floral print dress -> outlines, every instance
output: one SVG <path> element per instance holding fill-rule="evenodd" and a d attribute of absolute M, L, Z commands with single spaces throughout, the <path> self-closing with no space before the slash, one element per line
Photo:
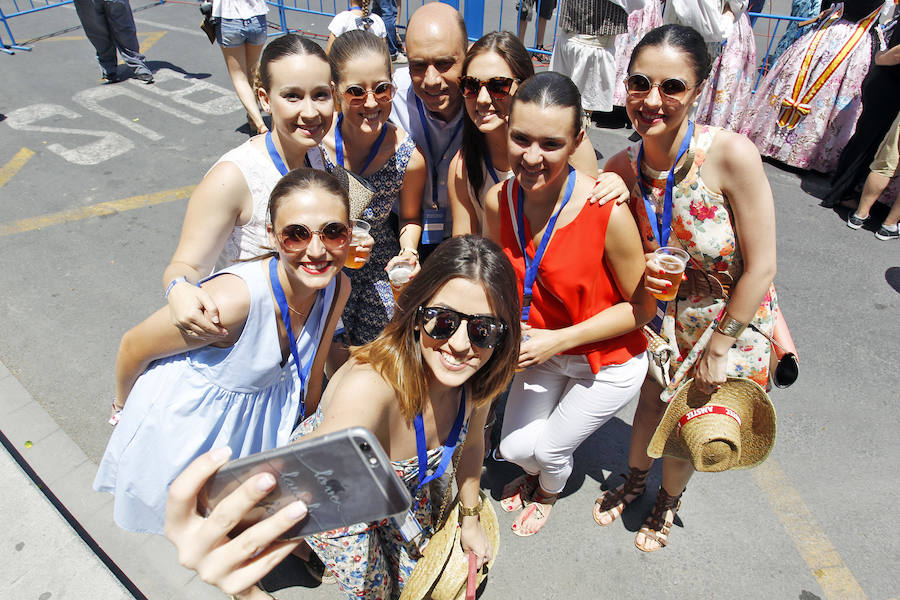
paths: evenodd
<path fill-rule="evenodd" d="M 677 172 L 673 193 L 673 208 L 671 232 L 668 245 L 683 248 L 690 254 L 692 263 L 701 265 L 705 271 L 728 272 L 736 282 L 743 272 L 743 259 L 734 226 L 734 216 L 726 197 L 709 189 L 703 182 L 702 171 L 710 147 L 719 128 L 698 125 L 688 156 L 693 152 L 693 160 L 689 170 L 680 178 Z M 701 350 L 691 351 L 704 334 L 710 335 L 726 304 L 726 300 L 703 296 L 692 296 L 668 303 L 663 328 L 664 334 L 668 329 L 666 321 L 674 320 L 674 335 L 679 354 L 675 361 L 674 370 L 685 360 L 694 362 Z M 769 340 L 748 326 L 728 353 L 727 377 L 749 377 L 764 387 L 768 388 Z M 646 252 L 651 252 L 658 247 L 649 219 L 661 216 L 667 173 L 662 171 L 651 178 L 644 176 L 645 187 L 650 194 L 654 214 L 648 216 L 637 181 L 631 193 L 631 203 Z M 771 285 L 751 323 L 768 335 L 772 333 L 777 302 L 774 286 Z M 626 149 L 634 174 L 641 176 L 637 163 L 638 145 Z"/>
<path fill-rule="evenodd" d="M 398 599 L 421 554 L 418 544 L 404 540 L 394 519 L 385 519 L 378 522 L 362 523 L 307 537 L 306 541 L 337 579 L 340 587 L 350 599 L 361 598 L 376 600 Z M 451 467 L 441 476 L 417 491 L 419 471 L 417 456 L 391 463 L 395 471 L 407 487 L 414 500 L 413 511 L 427 538 L 432 535 L 441 510 L 446 487 L 451 484 Z M 314 431 L 323 420 L 322 406 L 296 428 L 292 442 Z M 443 445 L 427 451 L 427 472 L 430 476 L 439 465 L 443 452 Z M 460 433 L 454 452 L 461 452 L 465 442 L 468 425 L 467 420 Z"/>
<path fill-rule="evenodd" d="M 360 218 L 371 225 L 370 234 L 374 239 L 375 243 L 371 251 L 369 260 L 361 269 L 344 269 L 351 282 L 351 292 L 342 315 L 342 319 L 350 345 L 362 345 L 374 340 L 393 316 L 394 308 L 394 297 L 385 269 L 388 261 L 399 253 L 399 241 L 389 222 L 391 211 L 398 199 L 410 158 L 416 147 L 414 140 L 408 136 L 398 146 L 396 151 L 378 171 L 361 177 L 370 183 L 375 192 L 370 204 L 362 213 Z M 321 144 L 327 171 L 332 171 L 335 165 Z"/>

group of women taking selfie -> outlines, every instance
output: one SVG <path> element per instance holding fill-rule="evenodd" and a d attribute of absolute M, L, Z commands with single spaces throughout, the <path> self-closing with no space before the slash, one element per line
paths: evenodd
<path fill-rule="evenodd" d="M 291 542 L 278 536 L 308 514 L 300 501 L 238 533 L 233 526 L 276 485 L 265 472 L 249 479 L 204 517 L 197 513 L 197 498 L 206 481 L 228 460 L 358 425 L 372 431 L 414 499 L 412 514 L 427 539 L 439 525 L 440 489 L 423 484 L 420 473 L 438 470 L 445 485 L 455 476 L 460 510 L 460 544 L 482 566 L 494 552 L 477 514 L 486 427 L 494 401 L 508 390 L 497 457 L 521 466 L 523 473 L 505 486 L 498 505 L 515 515 L 511 530 L 528 537 L 544 529 L 572 471 L 576 448 L 633 399 L 639 398 L 631 434 L 626 481 L 583 508 L 586 524 L 610 525 L 645 489 L 651 464 L 646 449 L 666 407 L 661 386 L 647 376 L 645 323 L 669 320 L 681 360 L 691 360 L 695 385 L 710 393 L 731 376 L 751 377 L 765 387 L 774 308 L 775 236 L 773 200 L 757 150 L 742 136 L 689 120 L 711 65 L 705 42 L 689 27 L 669 25 L 651 31 L 634 48 L 627 74 L 627 113 L 642 141 L 610 158 L 601 170 L 583 128 L 580 92 L 568 78 L 552 72 L 535 73 L 528 53 L 512 33 L 494 32 L 473 43 L 464 59 L 459 86 L 465 105 L 462 147 L 451 163 L 448 181 L 454 232 L 419 266 L 420 208 L 427 170 L 424 155 L 404 130 L 388 122 L 393 94 L 390 56 L 382 38 L 354 30 L 335 39 L 328 56 L 314 43 L 293 34 L 274 39 L 262 53 L 258 79 L 259 103 L 271 115 L 272 129 L 222 156 L 190 198 L 179 245 L 163 276 L 167 305 L 125 334 L 117 357 L 113 433 L 94 486 L 115 494 L 115 521 L 127 529 L 166 534 L 176 546 L 181 562 L 227 593 L 243 599 L 270 598 L 256 583 L 291 552 L 307 557 L 310 547 L 350 598 L 398 598 L 422 554 L 421 545 L 407 540 L 394 520 L 356 524 Z M 727 275 L 733 283 L 727 296 L 693 294 L 664 304 L 653 298 L 669 285 L 648 255 L 661 245 L 685 248 L 693 269 Z M 692 469 L 690 462 L 666 457 L 655 504 L 634 542 L 649 553 L 664 547 Z M 375 190 L 360 218 L 372 225 L 364 267 L 344 270 L 353 227 L 347 191 L 331 173 L 341 166 Z M 397 260 L 413 265 L 413 277 L 395 301 L 385 271 Z M 750 327 L 733 338 L 716 326 L 727 316 Z M 349 354 L 332 352 L 338 340 L 349 339 Z"/>

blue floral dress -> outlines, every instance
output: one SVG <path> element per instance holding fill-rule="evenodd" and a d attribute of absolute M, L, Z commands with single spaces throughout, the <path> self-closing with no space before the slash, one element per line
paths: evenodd
<path fill-rule="evenodd" d="M 375 339 L 393 315 L 394 298 L 385 269 L 387 262 L 399 252 L 399 241 L 387 221 L 398 198 L 410 157 L 416 146 L 411 137 L 407 137 L 399 146 L 395 154 L 375 173 L 361 177 L 370 183 L 375 192 L 369 205 L 363 212 L 360 218 L 371 225 L 370 233 L 375 241 L 368 263 L 359 269 L 344 269 L 345 273 L 349 276 L 352 287 L 342 318 L 350 345 L 362 345 Z M 331 172 L 335 166 L 322 146 L 326 169 Z"/>
<path fill-rule="evenodd" d="M 362 523 L 307 537 L 307 542 L 337 579 L 341 588 L 349 598 L 384 599 L 398 599 L 421 554 L 416 542 L 406 542 L 392 519 L 385 519 L 378 522 Z M 431 536 L 440 511 L 446 487 L 451 484 L 450 467 L 443 475 L 417 491 L 419 470 L 417 457 L 391 462 L 395 471 L 407 487 L 414 500 L 413 511 L 427 538 Z M 294 441 L 314 431 L 322 421 L 323 415 L 321 405 L 318 410 L 298 426 L 293 437 Z M 427 472 L 430 476 L 439 465 L 443 452 L 443 445 L 427 451 Z M 454 452 L 461 452 L 465 442 L 468 425 L 468 420 L 461 430 Z"/>

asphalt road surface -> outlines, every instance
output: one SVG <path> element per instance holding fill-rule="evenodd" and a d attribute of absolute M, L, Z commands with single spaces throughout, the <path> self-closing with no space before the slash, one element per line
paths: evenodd
<path fill-rule="evenodd" d="M 900 485 L 897 473 L 900 386 L 898 382 L 900 291 L 900 243 L 876 241 L 871 230 L 852 231 L 843 224 L 845 214 L 817 206 L 827 184 L 824 176 L 800 174 L 766 164 L 777 206 L 779 267 L 776 282 L 781 303 L 801 355 L 801 378 L 793 388 L 771 393 L 778 412 L 778 441 L 769 461 L 755 470 L 697 475 L 689 485 L 668 548 L 649 556 L 636 550 L 631 541 L 654 500 L 651 493 L 634 504 L 614 526 L 600 529 L 591 519 L 591 507 L 605 479 L 625 470 L 632 406 L 591 437 L 576 453 L 576 469 L 546 528 L 534 538 L 517 538 L 508 530 L 513 518 L 501 514 L 502 548 L 482 598 L 659 598 L 900 599 L 896 575 L 900 538 L 894 534 Z M 59 33 L 32 43 L 33 51 L 0 56 L 0 359 L 74 443 L 96 463 L 111 432 L 106 420 L 113 391 L 113 364 L 120 334 L 163 304 L 160 276 L 175 246 L 190 190 L 219 156 L 248 138 L 244 114 L 231 89 L 220 52 L 198 29 L 200 17 L 194 2 L 147 6 L 134 2 L 139 36 L 158 82 L 150 86 L 134 81 L 101 86 L 96 61 L 70 6 L 13 20 L 17 42 Z M 339 598 L 334 588 L 312 586 L 293 564 L 271 579 L 281 598 Z M 597 150 L 608 156 L 628 145 L 627 130 L 589 132 Z M 517 469 L 489 462 L 483 483 L 495 498 Z M 317 33 L 325 31 L 323 18 L 291 15 L 290 26 Z M 151 566 L 161 572 L 177 568 L 171 556 Z M 84 502 L 100 506 L 107 498 L 85 491 Z"/>

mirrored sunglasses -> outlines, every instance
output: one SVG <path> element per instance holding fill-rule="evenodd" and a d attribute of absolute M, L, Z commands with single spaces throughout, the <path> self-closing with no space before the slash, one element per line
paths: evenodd
<path fill-rule="evenodd" d="M 394 87 L 392 83 L 388 82 L 381 82 L 376 85 L 374 89 L 366 89 L 358 85 L 350 85 L 343 93 L 343 97 L 350 105 L 357 106 L 363 105 L 366 101 L 368 95 L 371 93 L 376 102 L 388 102 L 392 100 L 394 93 Z"/>
<path fill-rule="evenodd" d="M 291 252 L 303 252 L 312 240 L 313 235 L 318 235 L 322 243 L 328 251 L 337 251 L 348 245 L 350 238 L 350 229 L 343 222 L 329 222 L 320 230 L 312 230 L 304 224 L 291 224 L 284 227 L 278 236 L 284 249 Z"/>
<path fill-rule="evenodd" d="M 467 332 L 470 343 L 474 346 L 485 349 L 492 349 L 501 341 L 507 329 L 506 323 L 495 317 L 480 315 L 470 315 L 443 307 L 430 307 L 420 306 L 419 311 L 419 324 L 428 336 L 437 340 L 449 339 L 457 330 L 464 319 L 467 324 Z"/>
<path fill-rule="evenodd" d="M 464 76 L 459 79 L 459 83 L 462 94 L 467 99 L 476 99 L 482 87 L 486 87 L 490 96 L 495 99 L 503 99 L 510 95 L 511 88 L 516 79 L 505 77 L 493 77 L 486 80 L 482 80 L 469 76 Z"/>
<path fill-rule="evenodd" d="M 625 87 L 628 94 L 634 97 L 643 97 L 649 94 L 653 87 L 658 87 L 661 95 L 671 99 L 680 100 L 683 96 L 690 88 L 683 80 L 676 78 L 670 78 L 658 83 L 652 83 L 648 77 L 642 74 L 633 74 L 625 79 Z"/>

